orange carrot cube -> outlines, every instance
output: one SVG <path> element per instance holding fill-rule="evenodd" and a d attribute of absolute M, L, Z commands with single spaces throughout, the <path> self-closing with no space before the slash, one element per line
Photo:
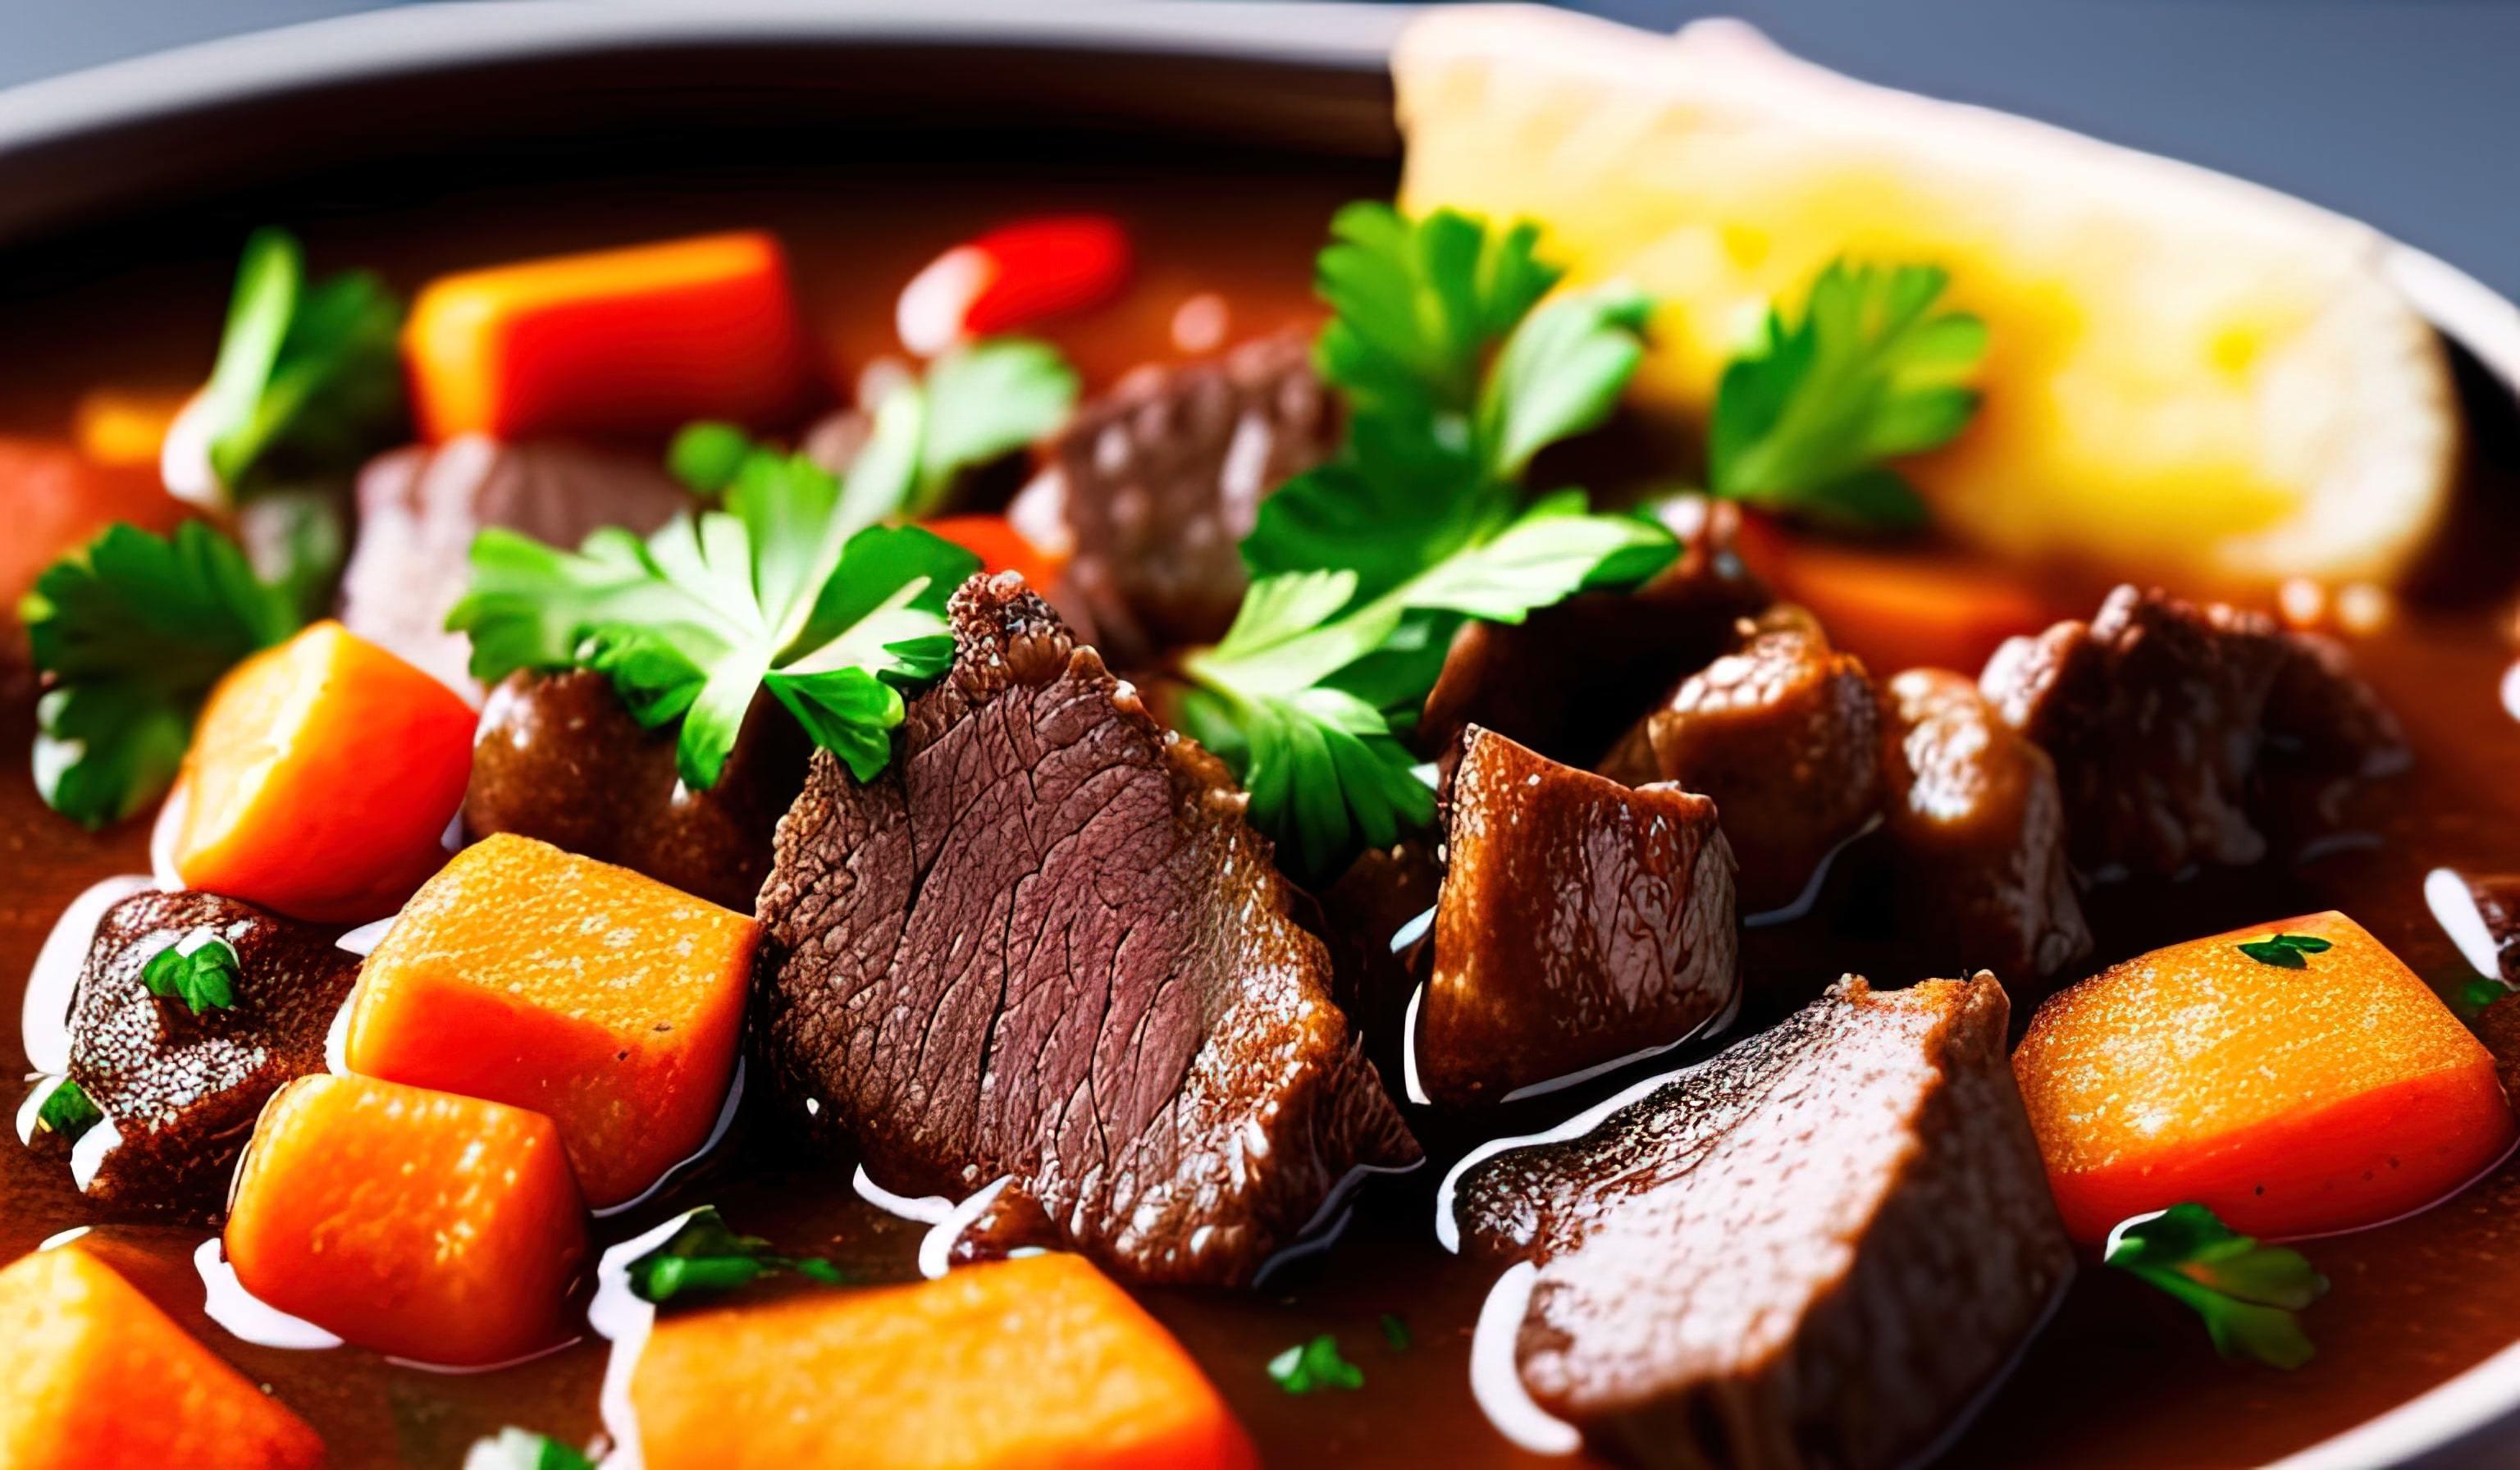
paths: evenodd
<path fill-rule="evenodd" d="M 1218 1470 L 1256 1465 L 1255 1452 L 1238 1422 L 1181 1346 L 1134 1301 L 1081 1257 L 1056 1254 L 960 1269 L 937 1280 L 903 1287 L 805 1293 L 772 1303 L 664 1316 L 638 1361 L 630 1390 L 647 1466 L 654 1470 Z"/>
<path fill-rule="evenodd" d="M 0 1270 L 0 1466 L 21 1470 L 294 1470 L 322 1464 L 326 1451 L 314 1429 L 190 1335 L 113 1270 L 75 1245 L 36 1252 Z"/>
<path fill-rule="evenodd" d="M 706 1140 L 729 1087 L 760 928 L 754 920 L 637 873 L 513 834 L 495 834 L 460 853 L 415 896 L 366 962 L 352 1003 L 345 1056 L 352 1072 L 532 1108 L 557 1122 L 587 1201 L 599 1208 L 635 1198 Z"/>
<path fill-rule="evenodd" d="M 364 1078 L 317 1074 L 287 1085 L 265 1109 L 243 1162 L 223 1244 L 240 1284 L 262 1301 L 367 1348 L 429 1363 L 464 1366 L 500 1362 L 537 1352 L 562 1338 L 564 1303 L 587 1251 L 584 1212 L 552 1121 L 523 1109 Z"/>
<path fill-rule="evenodd" d="M 184 883 L 318 922 L 353 922 L 390 914 L 446 857 L 442 837 L 469 781 L 474 714 L 464 699 L 426 673 L 334 622 L 324 620 L 239 664 L 212 690 L 178 779 L 184 804 L 172 858 Z"/>
<path fill-rule="evenodd" d="M 2518 1131 L 2486 1048 L 2393 953 L 2346 915 L 2331 911 L 2187 942 L 2133 958 L 2053 997 L 2040 1008 L 2012 1060 L 2062 1218 L 2076 1239 L 2097 1243 L 2123 1219 L 2183 1202 L 2204 1204 L 2241 1233 L 2294 1237 L 2377 1224 L 2441 1199 L 2506 1153 Z"/>
<path fill-rule="evenodd" d="M 740 232 L 521 262 L 439 278 L 419 292 L 403 342 L 417 419 L 432 441 L 475 431 L 507 440 L 560 431 L 667 430 L 698 418 L 758 423 L 779 418 L 798 401 L 809 354 L 782 248 L 766 232 Z"/>

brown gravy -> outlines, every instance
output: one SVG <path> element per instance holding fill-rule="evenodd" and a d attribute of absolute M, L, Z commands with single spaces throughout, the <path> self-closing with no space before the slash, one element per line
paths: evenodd
<path fill-rule="evenodd" d="M 1231 302 L 1230 341 L 1313 318 L 1309 261 L 1338 201 L 1390 191 L 1382 169 L 1147 176 L 1089 171 L 872 175 L 552 199 L 484 194 L 451 199 L 426 217 L 320 221 L 307 231 L 318 267 L 373 262 L 407 287 L 436 269 L 736 224 L 771 225 L 787 238 L 838 381 L 891 343 L 891 302 L 903 280 L 935 251 L 993 220 L 1039 208 L 1111 208 L 1133 223 L 1142 274 L 1124 302 L 1055 333 L 1094 387 L 1139 361 L 1179 356 L 1167 335 L 1181 302 L 1212 290 Z M 2520 1165 L 2421 1217 L 2306 1247 L 2334 1288 L 2306 1317 L 2319 1356 L 2293 1374 L 2219 1362 L 2194 1319 L 2132 1280 L 2092 1269 L 1946 1464 L 2248 1465 L 2308 1446 L 2406 1400 L 2520 1338 Z M 1147 1301 L 1199 1359 L 1274 1464 L 1534 1464 L 1493 1433 L 1468 1394 L 1468 1342 L 1488 1274 L 1443 1254 L 1430 1235 L 1436 1166 L 1370 1189 L 1337 1248 L 1292 1265 L 1254 1293 L 1148 1292 Z M 2419 764 L 2391 789 L 2376 838 L 2290 869 L 2099 892 L 2091 904 L 2103 962 L 2194 934 L 2328 907 L 2344 908 L 2446 991 L 2468 974 L 2420 897 L 2427 869 L 2520 867 L 2520 726 L 2496 692 L 2514 652 L 2492 613 L 2508 588 L 2469 589 L 2458 607 L 2414 607 L 2358 648 L 2358 664 L 2405 719 Z M 605 1345 L 590 1338 L 526 1365 L 467 1377 L 397 1367 L 360 1350 L 283 1352 L 239 1342 L 206 1320 L 190 1258 L 205 1228 L 101 1225 L 88 1240 L 172 1314 L 316 1425 L 339 1466 L 455 1466 L 472 1440 L 511 1422 L 581 1444 L 594 1434 Z M 94 383 L 181 385 L 206 371 L 228 264 L 206 252 L 13 304 L 0 339 L 0 430 L 58 433 L 77 391 Z M 847 1165 L 784 1158 L 739 1133 L 701 1167 L 639 1212 L 604 1224 L 604 1239 L 621 1239 L 698 1202 L 793 1252 L 829 1254 L 859 1281 L 912 1278 L 919 1227 L 883 1217 L 851 1194 Z M 97 877 L 147 869 L 145 823 L 91 836 L 40 807 L 24 770 L 31 709 L 13 692 L 0 718 L 0 1015 L 15 1016 L 27 966 L 62 907 Z M 0 1262 L 89 1219 L 65 1170 L 0 1145 Z M 1750 949 L 1747 959 L 1804 994 L 1849 967 L 1890 986 L 1922 977 L 1914 961 L 1822 933 L 1779 931 Z M 1285 1396 L 1263 1368 L 1286 1345 L 1333 1331 L 1368 1380 L 1362 1393 Z M 1561 1093 L 1510 1129 L 1528 1132 L 1601 1093 Z M 0 1072 L 25 1071 L 16 1026 L 0 1024 Z M 1400 1316 L 1416 1341 L 1405 1353 L 1386 1346 L 1378 1317 Z"/>

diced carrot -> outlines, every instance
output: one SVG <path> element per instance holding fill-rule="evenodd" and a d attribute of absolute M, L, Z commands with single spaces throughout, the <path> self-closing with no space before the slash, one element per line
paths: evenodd
<path fill-rule="evenodd" d="M 779 419 L 797 404 L 809 352 L 781 245 L 764 232 L 738 232 L 517 263 L 439 278 L 419 292 L 405 331 L 404 347 L 417 420 L 432 441 L 475 431 L 506 439 L 555 431 L 665 430 L 695 419 L 722 419 L 753 423 Z"/>
<path fill-rule="evenodd" d="M 5 508 L 7 533 L 0 535 L 0 625 L 15 628 L 18 603 L 48 564 L 87 545 L 109 524 L 119 520 L 161 534 L 185 518 L 188 510 L 162 490 L 153 461 L 146 467 L 105 465 L 89 459 L 67 442 L 0 436 L 0 508 Z"/>
<path fill-rule="evenodd" d="M 1743 560 L 1781 600 L 1801 604 L 1816 614 L 1836 646 L 1880 671 L 1931 666 L 1974 674 L 2006 638 L 2040 630 L 2065 614 L 2028 579 L 2009 569 L 1942 555 L 1832 542 L 1795 532 L 1754 512 L 1744 514 L 1740 548 Z"/>
<path fill-rule="evenodd" d="M 1132 252 L 1124 226 L 1108 216 L 1085 214 L 1037 217 L 1002 226 L 944 252 L 912 279 L 896 306 L 896 331 L 906 348 L 930 357 L 967 338 L 1029 328 L 1046 319 L 1095 307 L 1119 293 L 1132 270 Z"/>
<path fill-rule="evenodd" d="M 445 859 L 442 836 L 467 788 L 475 715 L 462 697 L 403 659 L 327 620 L 240 663 L 212 690 L 179 777 L 184 808 L 172 856 L 186 886 L 224 894 L 317 922 L 352 922 L 391 913 Z"/>
<path fill-rule="evenodd" d="M 289 1083 L 265 1108 L 243 1161 L 223 1243 L 240 1284 L 262 1301 L 361 1346 L 433 1364 L 472 1366 L 510 1360 L 551 1345 L 562 1336 L 562 1308 L 587 1250 L 584 1211 L 551 1120 L 524 1109 L 365 1078 L 321 1074 Z"/>
<path fill-rule="evenodd" d="M 586 1199 L 599 1208 L 635 1198 L 706 1140 L 729 1087 L 759 931 L 756 921 L 635 872 L 569 854 L 533 838 L 494 833 L 457 856 L 411 900 L 366 962 L 353 1001 L 344 1057 L 353 1072 L 534 1108 L 557 1123 Z"/>
<path fill-rule="evenodd" d="M 314 1430 L 184 1330 L 112 1269 L 75 1245 L 36 1252 L 0 1270 L 0 1466 L 20 1470 L 298 1470 L 323 1463 L 325 1449 Z"/>
<path fill-rule="evenodd" d="M 943 517 L 922 523 L 926 529 L 981 557 L 985 574 L 1013 569 L 1036 591 L 1052 588 L 1067 559 L 1045 550 L 1018 531 L 1004 515 L 972 514 Z"/>
<path fill-rule="evenodd" d="M 2186 942 L 2130 959 L 2053 997 L 2040 1008 L 2012 1060 L 2062 1217 L 2076 1238 L 2096 1243 L 2121 1220 L 2182 1202 L 2203 1203 L 2236 1230 L 2259 1236 L 2302 1236 L 2377 1224 L 2432 1203 L 2475 1178 L 2512 1145 L 2516 1127 L 2488 1052 L 2414 972 L 2351 918 L 2332 911 Z M 2253 958 L 2242 945 L 2291 951 L 2299 967 Z M 2300 936 L 2308 945 L 2265 947 L 2275 935 Z"/>
<path fill-rule="evenodd" d="M 134 391 L 99 387 L 82 396 L 73 410 L 73 436 L 82 454 L 101 466 L 157 470 L 169 428 L 192 395 L 189 391 Z"/>
<path fill-rule="evenodd" d="M 1216 1470 L 1256 1465 L 1254 1450 L 1238 1424 L 1178 1342 L 1080 1256 L 1054 1254 L 956 1270 L 939 1280 L 902 1287 L 802 1294 L 775 1302 L 667 1316 L 658 1322 L 637 1364 L 630 1394 L 649 1470 Z"/>

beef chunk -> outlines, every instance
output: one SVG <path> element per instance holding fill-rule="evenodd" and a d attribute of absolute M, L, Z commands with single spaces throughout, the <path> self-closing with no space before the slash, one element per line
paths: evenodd
<path fill-rule="evenodd" d="M 1459 1108 L 1502 1100 L 1517 1091 L 1686 1039 L 1722 1013 L 1737 994 L 1733 861 L 1709 799 L 1664 783 L 1633 788 L 1547 759 L 1500 735 L 1472 727 L 1452 786 L 1446 870 L 1434 926 L 1434 962 L 1414 1036 L 1418 1083 L 1430 1100 Z"/>
<path fill-rule="evenodd" d="M 2480 1039 L 2494 1058 L 2498 1077 L 2508 1099 L 2520 1109 L 2520 995 L 2511 995 L 2493 1002 L 2476 1017 L 2476 1028 Z"/>
<path fill-rule="evenodd" d="M 1818 622 L 1799 607 L 1781 606 L 1736 625 L 1734 649 L 1682 682 L 1662 705 L 1634 726 L 1602 764 L 1603 773 L 1630 784 L 1668 780 L 1711 797 L 1740 866 L 1740 907 L 1752 915 L 1794 904 L 1834 850 L 1877 818 L 1879 712 L 1874 692 L 1861 661 L 1832 649 Z"/>
<path fill-rule="evenodd" d="M 2520 874 L 2471 877 L 2446 868 L 2428 872 L 2423 890 L 2429 907 L 2469 964 L 2481 974 L 2520 987 Z"/>
<path fill-rule="evenodd" d="M 1427 837 L 1412 837 L 1388 849 L 1369 849 L 1319 895 L 1320 934 L 1331 954 L 1334 998 L 1358 1033 L 1387 1089 L 1404 1076 L 1405 1015 L 1420 977 L 1420 956 L 1443 875 Z"/>
<path fill-rule="evenodd" d="M 1291 333 L 1243 344 L 1215 360 L 1178 367 L 1146 366 L 1128 375 L 1102 398 L 1081 409 L 1051 448 L 1046 479 L 1024 493 L 1027 500 L 1056 502 L 1074 545 L 1068 575 L 1112 656 L 1126 667 L 1138 666 L 1168 646 L 1214 642 L 1229 625 L 1247 582 L 1238 544 L 1254 523 L 1260 502 L 1286 479 L 1325 461 L 1337 444 L 1333 405 L 1311 369 L 1309 337 Z"/>
<path fill-rule="evenodd" d="M 470 582 L 469 552 L 475 534 L 485 527 L 507 527 L 555 545 L 574 548 L 592 530 L 614 524 L 645 534 L 692 504 L 688 492 L 648 460 L 560 441 L 502 444 L 480 436 L 465 436 L 437 446 L 411 446 L 380 456 L 362 470 L 357 489 L 360 533 L 342 580 L 341 614 L 344 625 L 470 694 L 478 691 L 468 671 L 469 640 L 444 628 L 445 618 Z"/>
<path fill-rule="evenodd" d="M 70 1074 L 120 1135 L 86 1188 L 90 1197 L 112 1209 L 202 1217 L 220 1209 L 235 1162 L 269 1095 L 296 1077 L 326 1070 L 326 1035 L 357 978 L 360 959 L 335 945 L 338 930 L 304 924 L 215 894 L 151 890 L 116 903 L 101 920 L 74 994 L 70 1014 Z M 152 995 L 142 979 L 147 960 L 197 932 L 223 939 L 237 951 L 240 973 L 232 988 L 235 1005 L 195 1014 L 182 1002 Z"/>
<path fill-rule="evenodd" d="M 1131 1281 L 1242 1282 L 1300 1233 L 1359 1167 L 1407 1167 L 1419 1153 L 1331 999 L 1328 956 L 1288 914 L 1290 890 L 1242 816 L 1245 801 L 1219 761 L 1148 718 L 1140 700 L 1011 573 L 968 582 L 952 601 L 957 659 L 943 682 L 911 701 L 898 761 L 870 784 L 818 751 L 802 796 L 777 828 L 776 863 L 759 910 L 786 958 L 766 979 L 757 1013 L 769 1084 L 791 1114 L 853 1135 L 876 1180 L 898 1192 L 965 1195 L 1006 1178 L 979 1234 L 992 1250 L 1032 1243 L 1079 1250 Z"/>
<path fill-rule="evenodd" d="M 2345 801 L 2366 781 L 2402 769 L 2408 759 L 2395 721 L 2328 645 L 2280 630 L 2270 618 L 2218 603 L 2194 604 L 2127 584 L 2111 593 L 2092 621 L 2062 621 L 2037 637 L 2012 639 L 1989 661 L 1981 686 L 2008 723 L 2048 749 L 2056 762 L 2074 861 L 2088 871 L 2176 874 L 2197 865 L 2247 865 L 2267 855 L 2271 824 L 2291 841 L 2341 816 Z"/>
<path fill-rule="evenodd" d="M 1451 752 L 1467 725 L 1477 724 L 1555 759 L 1591 767 L 1650 708 L 1653 697 L 1732 647 L 1737 621 L 1767 607 L 1769 593 L 1744 566 L 1734 546 L 1740 525 L 1738 506 L 1692 495 L 1667 500 L 1656 512 L 1681 540 L 1681 555 L 1674 563 L 1632 594 L 1584 594 L 1538 611 L 1518 626 L 1471 621 L 1456 636 L 1419 722 L 1427 750 Z"/>
<path fill-rule="evenodd" d="M 1680 1074 L 1573 1139 L 1508 1150 L 1465 1170 L 1453 1205 L 1466 1252 L 1538 1266 L 1514 1351 L 1521 1380 L 1539 1405 L 1578 1426 L 1594 1444 L 1644 1465 L 1803 1467 L 1861 1470 L 1904 1464 L 1923 1452 L 2007 1365 L 2071 1275 L 2072 1260 L 2004 1054 L 2008 1003 L 1997 980 L 1986 975 L 1877 993 L 1854 976 L 1783 1023 Z"/>
<path fill-rule="evenodd" d="M 2063 806 L 2052 763 L 2047 753 L 2002 720 L 1971 679 L 1945 670 L 1917 669 L 1894 677 L 1883 690 L 1883 779 L 1887 835 L 1902 927 L 1969 966 L 1990 968 L 2020 990 L 2032 989 L 2089 956 L 2092 945 L 2066 856 Z"/>
<path fill-rule="evenodd" d="M 470 839 L 510 831 L 626 868 L 740 913 L 749 913 L 770 868 L 774 826 L 802 785 L 811 745 L 800 726 L 768 694 L 757 698 L 716 785 L 700 792 L 683 787 L 676 769 L 674 730 L 645 731 L 619 701 L 608 677 L 588 670 L 553 675 L 517 674 L 492 690 L 484 706 L 462 818 Z"/>

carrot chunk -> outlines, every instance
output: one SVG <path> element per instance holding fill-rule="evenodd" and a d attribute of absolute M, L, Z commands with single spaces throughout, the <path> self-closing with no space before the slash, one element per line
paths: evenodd
<path fill-rule="evenodd" d="M 565 1299 L 587 1250 L 583 1210 L 552 1121 L 523 1109 L 364 1078 L 318 1074 L 292 1082 L 267 1106 L 244 1159 L 223 1243 L 240 1284 L 262 1301 L 368 1348 L 430 1363 L 470 1367 L 519 1358 L 559 1341 Z"/>
<path fill-rule="evenodd" d="M 170 531 L 185 515 L 186 508 L 163 491 L 153 462 L 145 466 L 101 464 L 65 442 L 0 436 L 0 507 L 6 507 L 7 530 L 0 537 L 0 633 L 11 645 L 0 648 L 0 664 L 25 656 L 17 637 L 19 603 L 46 565 L 86 546 L 112 521 L 125 521 L 154 532 Z"/>
<path fill-rule="evenodd" d="M 463 851 L 417 894 L 368 958 L 353 1000 L 344 1056 L 353 1072 L 535 1109 L 556 1121 L 587 1200 L 598 1208 L 633 1199 L 705 1141 L 730 1084 L 759 928 L 754 920 L 631 871 L 513 834 L 496 834 Z"/>
<path fill-rule="evenodd" d="M 2516 1126 L 2489 1053 L 2414 972 L 2351 918 L 2333 911 L 2186 942 L 2128 960 L 2052 998 L 2039 1010 L 2012 1060 L 2062 1218 L 2076 1239 L 2096 1243 L 2121 1220 L 2186 1201 L 2206 1205 L 2237 1231 L 2260 1236 L 2300 1236 L 2377 1224 L 2436 1201 L 2474 1178 L 2512 1145 Z"/>
<path fill-rule="evenodd" d="M 327 620 L 241 663 L 212 690 L 179 778 L 185 804 L 174 850 L 174 866 L 187 886 L 252 902 L 294 916 L 321 922 L 352 922 L 391 913 L 445 858 L 441 837 L 468 784 L 474 715 L 465 700 L 420 669 Z"/>
<path fill-rule="evenodd" d="M 630 1393 L 649 1470 L 1209 1470 L 1257 1464 L 1244 1433 L 1192 1359 L 1160 1325 L 1080 1256 L 1047 1255 L 961 1269 L 938 1280 L 904 1287 L 804 1294 L 774 1303 L 669 1316 L 659 1321 L 637 1364 Z"/>
<path fill-rule="evenodd" d="M 924 528 L 981 558 L 983 575 L 1013 570 L 1036 590 L 1053 588 L 1067 559 L 1040 547 L 1001 515 L 968 514 L 942 517 L 924 522 Z"/>
<path fill-rule="evenodd" d="M 1919 556 L 1912 549 L 1866 547 L 1797 534 L 1759 514 L 1744 514 L 1740 546 L 1743 560 L 1780 599 L 1809 608 L 1828 630 L 1833 644 L 1878 670 L 1930 666 L 1973 673 L 2008 637 L 2038 632 L 2066 613 L 2022 571 L 1984 562 Z"/>
<path fill-rule="evenodd" d="M 314 1430 L 190 1335 L 113 1270 L 75 1245 L 36 1252 L 0 1270 L 0 1466 L 21 1470 L 293 1470 L 323 1463 L 325 1449 Z"/>
<path fill-rule="evenodd" d="M 476 431 L 507 440 L 555 431 L 665 430 L 696 418 L 757 423 L 781 417 L 799 399 L 809 356 L 783 250 L 766 232 L 738 232 L 517 263 L 440 278 L 420 291 L 405 331 L 404 350 L 417 420 L 432 441 Z"/>

